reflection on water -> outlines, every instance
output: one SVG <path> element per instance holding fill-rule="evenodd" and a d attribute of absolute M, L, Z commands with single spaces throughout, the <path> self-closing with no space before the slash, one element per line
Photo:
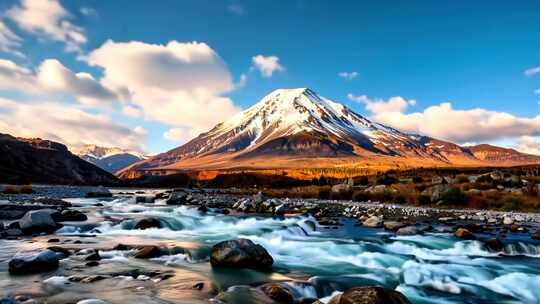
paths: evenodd
<path fill-rule="evenodd" d="M 10 277 L 6 272 L 8 259 L 18 250 L 47 247 L 46 239 L 34 241 L 0 241 L 0 288 L 7 290 L 23 290 L 27 293 L 42 294 L 61 302 L 74 298 L 97 297 L 115 302 L 184 303 L 206 302 L 217 292 L 233 285 L 246 284 L 257 284 L 270 281 L 296 281 L 291 285 L 297 293 L 306 297 L 325 297 L 335 291 L 361 285 L 381 285 L 401 291 L 414 303 L 501 303 L 540 302 L 540 246 L 536 243 L 525 244 L 522 239 L 511 235 L 505 240 L 507 244 L 503 255 L 486 251 L 480 241 L 458 241 L 448 234 L 431 234 L 403 237 L 397 237 L 378 229 L 368 229 L 354 226 L 352 221 L 344 220 L 344 226 L 339 229 L 327 229 L 319 226 L 312 216 L 301 216 L 284 218 L 228 216 L 211 212 L 203 214 L 190 207 L 152 206 L 135 205 L 130 197 L 101 201 L 93 199 L 72 199 L 73 203 L 89 209 L 95 213 L 88 223 L 78 226 L 66 226 L 56 234 L 72 248 L 100 248 L 103 259 L 98 267 L 82 268 L 72 261 L 64 262 L 61 268 L 54 273 L 25 277 Z M 208 263 L 211 246 L 218 241 L 240 237 L 248 238 L 264 246 L 275 259 L 274 272 L 265 273 L 249 270 L 236 270 L 212 269 Z M 89 284 L 67 284 L 61 279 L 83 270 L 85 275 L 126 271 L 136 269 L 151 271 L 175 271 L 175 277 L 160 282 L 112 278 Z M 129 257 L 129 251 L 114 251 L 109 249 L 120 243 L 132 245 L 155 244 L 168 250 L 166 255 L 151 260 L 136 260 Z M 133 229 L 135 220 L 144 217 L 157 217 L 164 228 L 140 230 Z M 203 290 L 193 289 L 194 283 L 203 283 Z M 99 201 L 107 207 L 96 209 L 92 206 Z M 81 240 L 82 244 L 69 243 L 69 240 Z M 53 276 L 55 280 L 43 281 Z"/>

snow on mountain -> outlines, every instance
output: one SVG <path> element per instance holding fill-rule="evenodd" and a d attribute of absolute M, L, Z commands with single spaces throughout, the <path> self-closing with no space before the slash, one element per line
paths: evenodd
<path fill-rule="evenodd" d="M 75 152 L 79 157 L 89 162 L 94 164 L 103 169 L 114 174 L 114 173 L 139 161 L 146 159 L 148 157 L 141 153 L 115 147 L 102 147 L 94 145 L 86 145 Z"/>
<path fill-rule="evenodd" d="M 129 169 L 180 168 L 185 161 L 205 159 L 210 164 L 214 165 L 218 162 L 225 164 L 257 158 L 276 159 L 280 157 L 327 157 L 336 158 L 340 157 L 389 156 L 425 158 L 435 161 L 449 163 L 456 158 L 474 161 L 474 155 L 468 150 L 455 144 L 416 134 L 408 134 L 387 126 L 373 122 L 350 109 L 344 105 L 323 97 L 307 88 L 281 89 L 273 91 L 253 106 L 221 123 L 182 146 L 156 156 L 130 167 Z"/>

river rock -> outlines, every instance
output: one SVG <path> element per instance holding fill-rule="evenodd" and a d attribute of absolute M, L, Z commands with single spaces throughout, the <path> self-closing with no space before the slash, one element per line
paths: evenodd
<path fill-rule="evenodd" d="M 536 230 L 535 232 L 531 233 L 531 238 L 534 239 L 540 239 L 540 230 Z"/>
<path fill-rule="evenodd" d="M 157 199 L 153 196 L 136 196 L 135 198 L 135 202 L 138 203 L 147 204 L 151 204 L 155 203 L 155 199 Z"/>
<path fill-rule="evenodd" d="M 405 226 L 406 225 L 402 223 L 397 221 L 384 221 L 384 228 L 388 230 L 395 231 L 396 231 L 401 228 Z"/>
<path fill-rule="evenodd" d="M 50 250 L 42 250 L 44 251 L 39 251 L 23 253 L 15 256 L 9 262 L 9 274 L 29 274 L 34 273 L 45 272 L 57 269 L 59 265 L 59 259 L 58 254 Z"/>
<path fill-rule="evenodd" d="M 85 221 L 88 219 L 86 215 L 83 213 L 77 210 L 65 210 L 61 212 L 62 221 Z"/>
<path fill-rule="evenodd" d="M 382 227 L 383 223 L 383 219 L 377 216 L 372 216 L 363 221 L 362 225 L 366 227 L 377 228 Z"/>
<path fill-rule="evenodd" d="M 162 225 L 160 221 L 156 218 L 145 218 L 137 221 L 134 226 L 134 229 L 143 230 L 153 228 L 162 228 Z"/>
<path fill-rule="evenodd" d="M 187 198 L 188 194 L 186 192 L 182 191 L 176 191 L 172 192 L 166 202 L 167 205 L 181 205 L 187 203 Z"/>
<path fill-rule="evenodd" d="M 512 225 L 514 223 L 514 219 L 513 218 L 509 216 L 505 216 L 503 219 L 503 224 L 506 225 Z"/>
<path fill-rule="evenodd" d="M 415 235 L 419 234 L 421 232 L 414 226 L 409 226 L 398 229 L 396 232 L 396 235 L 406 236 Z"/>
<path fill-rule="evenodd" d="M 282 215 L 286 213 L 287 209 L 287 205 L 285 204 L 281 204 L 277 206 L 276 206 L 274 210 L 274 213 L 278 215 Z"/>
<path fill-rule="evenodd" d="M 245 268 L 265 270 L 270 269 L 274 261 L 270 254 L 266 250 L 265 248 L 260 245 L 254 243 L 248 239 L 239 239 L 235 240 L 224 241 L 217 244 L 212 247 L 210 261 L 212 266 L 220 266 L 238 268 Z"/>
<path fill-rule="evenodd" d="M 456 230 L 455 235 L 458 238 L 466 239 L 467 240 L 472 240 L 477 238 L 468 230 L 464 228 L 460 228 Z"/>
<path fill-rule="evenodd" d="M 501 240 L 495 237 L 487 240 L 485 243 L 486 248 L 490 251 L 494 252 L 498 252 L 503 250 L 504 249 L 504 245 Z"/>
<path fill-rule="evenodd" d="M 92 189 L 86 193 L 85 197 L 90 198 L 99 198 L 112 197 L 112 193 L 106 188 L 102 186 L 100 186 Z"/>
<path fill-rule="evenodd" d="M 263 285 L 259 287 L 268 297 L 275 301 L 279 303 L 294 303 L 294 298 L 290 291 L 288 289 L 281 285 L 277 283 L 269 283 Z"/>
<path fill-rule="evenodd" d="M 149 246 L 143 246 L 139 248 L 135 249 L 137 250 L 131 254 L 132 257 L 142 259 L 146 259 L 155 258 L 161 256 L 161 250 L 156 246 L 151 245 Z"/>
<path fill-rule="evenodd" d="M 28 211 L 19 222 L 20 227 L 23 232 L 28 233 L 36 233 L 45 232 L 49 233 L 53 232 L 59 228 L 59 226 L 53 219 L 51 215 L 58 211 L 50 209 L 44 209 L 40 210 Z"/>
<path fill-rule="evenodd" d="M 329 304 L 410 304 L 409 300 L 402 294 L 397 291 L 380 287 L 357 287 L 346 290 L 343 294 L 332 297 L 328 303 Z"/>
<path fill-rule="evenodd" d="M 241 286 L 233 286 L 229 288 L 225 291 L 218 294 L 215 299 L 217 303 L 238 304 L 246 304 L 250 303 L 257 304 L 275 304 L 277 302 L 268 297 L 265 293 L 258 289 L 247 286 Z"/>

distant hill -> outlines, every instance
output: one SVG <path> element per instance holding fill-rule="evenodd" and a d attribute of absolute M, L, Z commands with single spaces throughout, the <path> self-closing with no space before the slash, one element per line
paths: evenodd
<path fill-rule="evenodd" d="M 92 164 L 81 159 L 73 154 L 62 144 L 48 140 L 44 140 L 37 138 L 32 139 L 18 138 L 5 134 L 0 134 L 0 182 L 5 183 L 39 183 L 62 184 L 90 184 L 94 185 L 103 184 L 113 184 L 118 182 L 117 178 L 108 172 Z"/>
<path fill-rule="evenodd" d="M 147 157 L 140 153 L 119 148 L 113 147 L 102 147 L 94 145 L 85 145 L 75 153 L 81 158 L 113 174 L 139 161 L 146 159 Z"/>
<path fill-rule="evenodd" d="M 217 125 L 209 131 L 201 134 L 184 145 L 135 164 L 119 172 L 120 178 L 134 178 L 146 173 L 161 174 L 172 174 L 176 171 L 189 170 L 254 169 L 279 168 L 340 167 L 360 165 L 383 164 L 390 166 L 404 165 L 410 167 L 450 166 L 457 165 L 464 166 L 517 165 L 535 163 L 540 163 L 540 156 L 529 155 L 512 150 L 490 146 L 465 147 L 449 142 L 417 134 L 410 134 L 372 121 L 356 113 L 346 106 L 323 97 L 306 87 L 297 89 L 280 89 L 272 92 L 250 108 Z"/>

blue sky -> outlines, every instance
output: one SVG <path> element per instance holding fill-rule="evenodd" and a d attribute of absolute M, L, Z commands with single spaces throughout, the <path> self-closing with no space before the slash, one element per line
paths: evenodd
<path fill-rule="evenodd" d="M 235 112 L 248 107 L 276 88 L 309 87 L 326 97 L 346 104 L 360 113 L 396 127 L 462 143 L 488 142 L 514 147 L 526 152 L 540 153 L 540 95 L 534 92 L 540 88 L 540 75 L 534 68 L 540 66 L 540 1 L 520 1 L 518 5 L 509 1 L 178 1 L 89 1 L 5 0 L 0 3 L 1 23 L 14 35 L 0 35 L 0 59 L 4 60 L 6 78 L 0 77 L 0 119 L 0 131 L 23 136 L 47 136 L 74 146 L 92 142 L 160 152 L 177 146 Z M 170 54 L 191 54 L 203 46 L 204 57 L 200 63 L 168 62 Z M 64 111 L 56 116 L 41 111 L 46 106 Z M 131 42 L 132 56 L 124 62 L 122 52 Z M 43 112 L 41 129 L 29 118 Z M 140 81 L 156 78 L 154 86 Z M 176 80 L 170 86 L 160 85 L 172 78 Z M 200 74 L 202 79 L 191 81 L 190 76 Z M 166 47 L 171 41 L 176 41 L 180 45 Z M 93 80 L 84 77 L 79 73 L 89 73 Z M 261 60 L 257 64 L 253 58 L 259 55 Z M 71 119 L 58 119 L 62 114 Z M 133 110 L 126 116 L 126 107 Z M 196 41 L 198 47 L 189 44 Z"/>

